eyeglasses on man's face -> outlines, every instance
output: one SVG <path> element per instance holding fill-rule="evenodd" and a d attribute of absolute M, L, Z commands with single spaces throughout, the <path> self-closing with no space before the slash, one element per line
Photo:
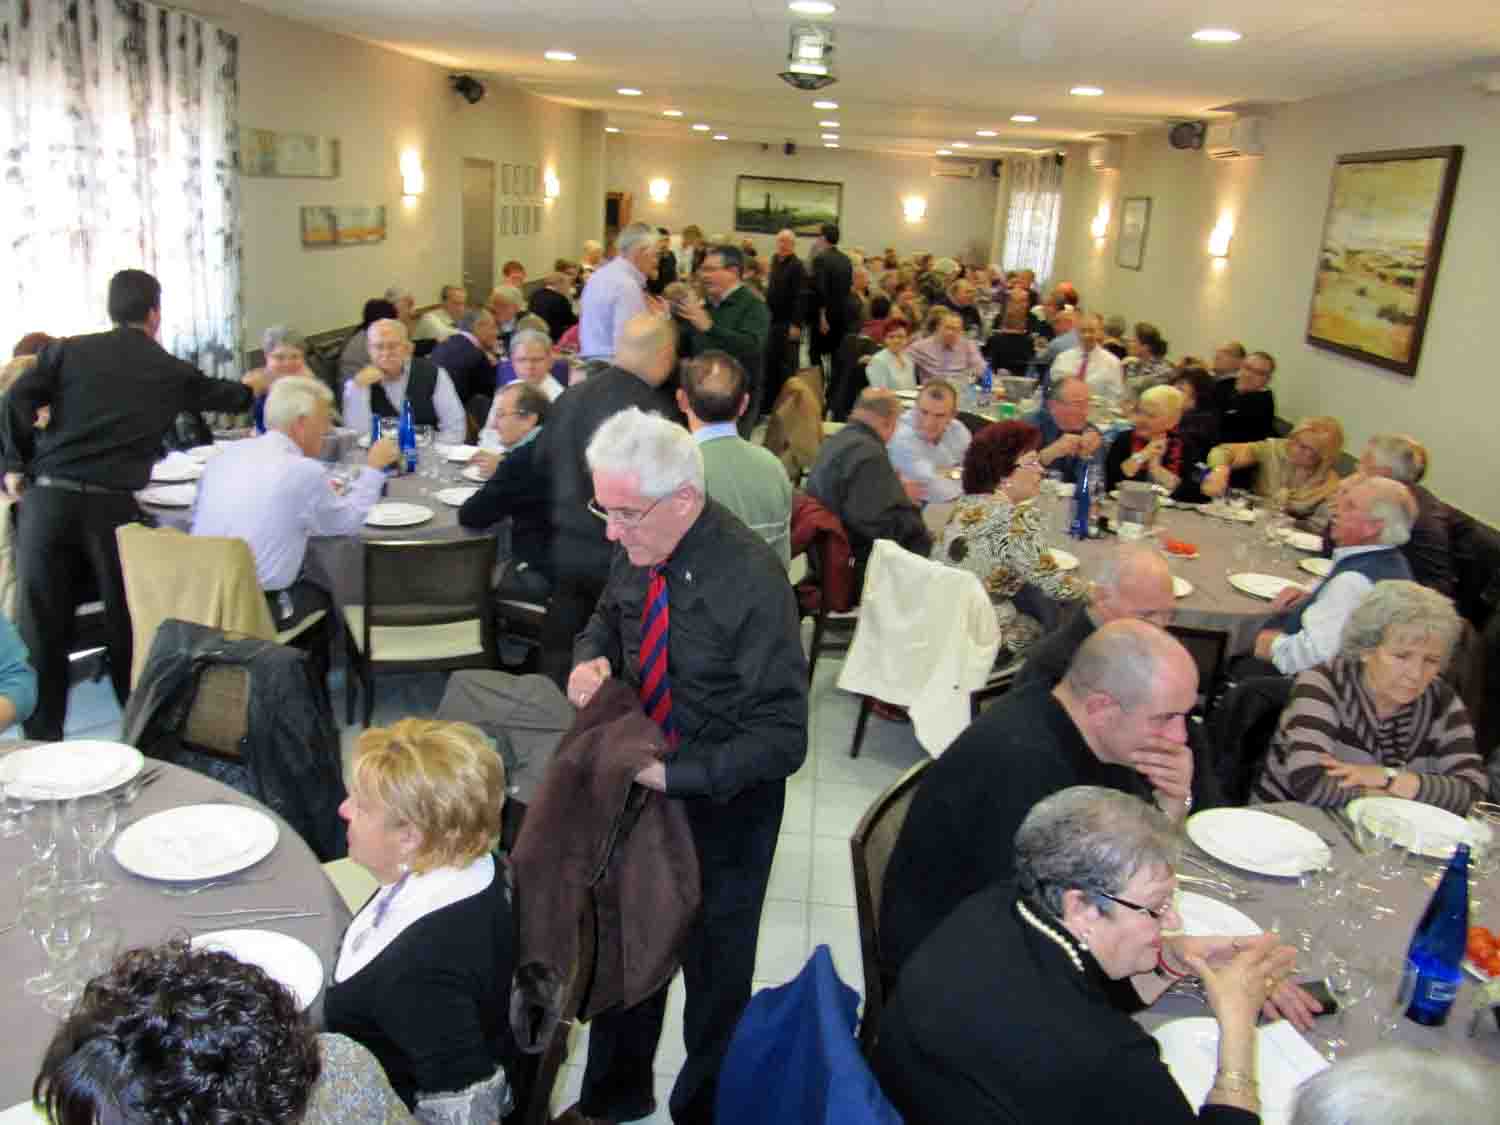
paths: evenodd
<path fill-rule="evenodd" d="M 659 498 L 643 510 L 625 509 L 605 509 L 599 506 L 596 500 L 592 499 L 587 504 L 588 511 L 606 524 L 614 522 L 616 526 L 623 528 L 633 528 L 641 524 L 660 503 L 668 497 Z"/>

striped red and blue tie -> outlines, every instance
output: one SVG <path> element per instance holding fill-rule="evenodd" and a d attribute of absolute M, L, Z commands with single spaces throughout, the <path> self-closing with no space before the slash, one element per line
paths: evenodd
<path fill-rule="evenodd" d="M 649 717 L 658 724 L 670 742 L 675 743 L 676 735 L 672 714 L 672 704 L 668 666 L 669 620 L 669 598 L 663 563 L 651 568 L 646 601 L 643 613 L 640 655 L 641 686 L 640 691 L 643 707 Z"/>

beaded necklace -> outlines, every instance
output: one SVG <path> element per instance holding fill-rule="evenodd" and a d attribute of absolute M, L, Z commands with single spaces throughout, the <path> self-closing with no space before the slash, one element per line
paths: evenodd
<path fill-rule="evenodd" d="M 1078 972 L 1083 973 L 1085 969 L 1082 959 L 1072 942 L 1052 928 L 1049 924 L 1033 915 L 1025 903 L 1017 899 L 1016 908 L 1022 920 L 1056 944 L 1065 954 Z"/>

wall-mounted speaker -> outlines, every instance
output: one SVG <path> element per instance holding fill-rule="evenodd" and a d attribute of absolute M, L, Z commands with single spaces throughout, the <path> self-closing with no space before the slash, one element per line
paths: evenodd
<path fill-rule="evenodd" d="M 479 102 L 485 96 L 485 86 L 471 75 L 450 75 L 450 86 L 471 105 Z"/>
<path fill-rule="evenodd" d="M 1169 144 L 1173 149 L 1184 150 L 1199 150 L 1203 148 L 1206 128 L 1203 122 L 1193 121 L 1177 123 L 1171 127 L 1168 136 Z"/>
<path fill-rule="evenodd" d="M 797 151 L 797 147 L 795 143 L 790 141 L 784 143 L 783 151 L 786 156 L 794 156 Z"/>

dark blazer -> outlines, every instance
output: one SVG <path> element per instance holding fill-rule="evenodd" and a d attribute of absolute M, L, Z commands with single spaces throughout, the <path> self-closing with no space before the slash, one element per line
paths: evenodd
<path fill-rule="evenodd" d="M 667 286 L 678 280 L 677 265 L 675 255 L 669 251 L 659 256 L 657 277 L 648 280 L 646 286 L 647 291 L 655 295 L 661 295 Z"/>
<path fill-rule="evenodd" d="M 475 343 L 462 333 L 455 333 L 437 344 L 429 358 L 431 362 L 448 372 L 460 402 L 466 404 L 474 394 L 493 395 L 496 387 L 496 366 Z"/>
<path fill-rule="evenodd" d="M 542 436 L 539 432 L 536 437 L 507 454 L 500 462 L 491 478 L 461 506 L 458 515 L 459 523 L 465 527 L 479 529 L 490 527 L 508 516 L 512 518 L 511 544 L 513 557 L 537 570 L 550 579 L 552 572 L 551 557 L 550 488 L 536 456 L 537 445 Z"/>
<path fill-rule="evenodd" d="M 547 322 L 551 338 L 554 344 L 558 342 L 564 333 L 579 321 L 572 304 L 566 296 L 544 287 L 532 294 L 528 303 L 528 311 L 540 317 Z"/>
<path fill-rule="evenodd" d="M 831 246 L 813 259 L 811 272 L 813 295 L 812 319 L 816 323 L 817 313 L 826 312 L 831 338 L 841 336 L 848 328 L 849 298 L 852 288 L 852 262 L 837 246 Z"/>
<path fill-rule="evenodd" d="M 773 255 L 770 260 L 769 281 L 766 296 L 766 301 L 772 322 L 789 324 L 801 322 L 803 293 L 806 275 L 803 261 L 793 253 L 784 258 Z"/>
<path fill-rule="evenodd" d="M 165 437 L 179 413 L 212 411 L 249 412 L 253 402 L 252 391 L 236 381 L 211 378 L 169 353 L 141 329 L 118 325 L 111 331 L 59 340 L 42 350 L 35 365 L 12 385 L 0 416 L 7 471 L 58 476 L 122 491 L 145 488 Z M 51 424 L 40 432 L 32 426 L 38 407 L 51 406 Z"/>
<path fill-rule="evenodd" d="M 734 356 L 744 368 L 753 388 L 761 379 L 770 324 L 770 314 L 765 302 L 746 286 L 741 284 L 716 306 L 707 306 L 712 326 L 705 332 L 693 332 L 688 346 L 694 356 L 713 350 L 724 351 Z"/>
<path fill-rule="evenodd" d="M 1234 380 L 1225 380 L 1216 386 L 1221 423 L 1219 441 L 1223 443 L 1247 443 L 1259 441 L 1274 436 L 1275 410 L 1274 393 L 1268 389 L 1242 394 L 1234 390 Z"/>

